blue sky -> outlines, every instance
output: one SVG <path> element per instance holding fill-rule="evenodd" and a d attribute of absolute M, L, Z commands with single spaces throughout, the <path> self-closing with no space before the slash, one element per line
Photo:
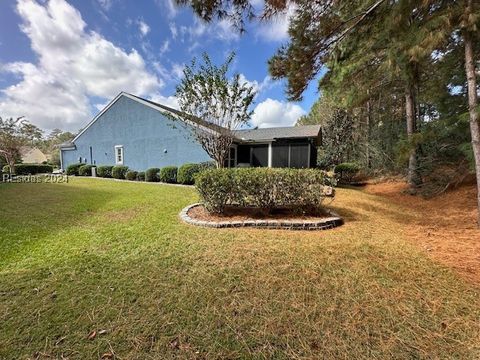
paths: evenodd
<path fill-rule="evenodd" d="M 25 116 L 33 123 L 48 131 L 54 128 L 75 131 L 79 129 L 120 91 L 126 91 L 155 100 L 166 105 L 176 106 L 175 87 L 181 77 L 183 66 L 206 51 L 219 64 L 231 50 L 237 53 L 233 69 L 258 90 L 251 125 L 260 127 L 292 125 L 298 117 L 307 112 L 317 97 L 316 82 L 312 83 L 305 93 L 303 102 L 289 103 L 284 96 L 284 83 L 269 79 L 267 61 L 281 44 L 287 41 L 288 13 L 269 23 L 253 23 L 248 25 L 247 34 L 239 35 L 227 21 L 204 24 L 187 8 L 177 8 L 171 0 L 30 0 L 1 0 L 0 5 L 0 117 Z M 255 0 L 256 5 L 261 8 L 261 0 Z"/>

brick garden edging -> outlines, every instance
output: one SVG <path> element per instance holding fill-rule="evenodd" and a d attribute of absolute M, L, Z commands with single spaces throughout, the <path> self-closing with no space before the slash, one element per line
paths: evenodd
<path fill-rule="evenodd" d="M 227 228 L 250 227 L 265 229 L 305 230 L 325 230 L 337 227 L 344 223 L 342 218 L 336 213 L 328 209 L 328 211 L 331 217 L 323 218 L 317 221 L 307 220 L 254 220 L 232 221 L 211 221 L 199 220 L 192 218 L 188 215 L 189 210 L 203 204 L 195 203 L 184 208 L 179 215 L 183 221 L 189 224 L 198 226 L 216 228 Z"/>

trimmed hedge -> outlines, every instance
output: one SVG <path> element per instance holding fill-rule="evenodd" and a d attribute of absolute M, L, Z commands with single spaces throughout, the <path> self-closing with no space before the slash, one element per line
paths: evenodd
<path fill-rule="evenodd" d="M 145 172 L 138 172 L 137 175 L 137 179 L 135 180 L 140 181 L 145 181 Z"/>
<path fill-rule="evenodd" d="M 315 211 L 319 209 L 326 194 L 330 191 L 335 182 L 326 172 L 315 169 L 282 169 L 260 168 L 245 168 L 241 169 L 211 169 L 200 172 L 196 177 L 195 185 L 207 210 L 214 213 L 223 213 L 226 206 L 239 207 L 254 207 L 266 213 L 279 208 L 287 208 L 300 212 Z"/>
<path fill-rule="evenodd" d="M 351 182 L 356 175 L 358 174 L 361 169 L 359 165 L 355 163 L 342 163 L 335 166 L 335 173 L 340 182 Z"/>
<path fill-rule="evenodd" d="M 161 182 L 170 183 L 177 183 L 177 174 L 178 168 L 175 166 L 167 166 L 160 169 L 159 178 Z"/>
<path fill-rule="evenodd" d="M 125 176 L 126 180 L 134 181 L 138 180 L 137 179 L 138 172 L 136 171 L 129 170 L 126 174 Z"/>
<path fill-rule="evenodd" d="M 160 168 L 150 168 L 146 170 L 145 175 L 145 181 L 150 182 L 159 182 L 160 180 L 159 176 Z"/>
<path fill-rule="evenodd" d="M 112 177 L 116 179 L 125 179 L 126 174 L 128 171 L 128 166 L 121 165 L 117 165 L 112 168 Z"/>
<path fill-rule="evenodd" d="M 112 178 L 112 172 L 113 166 L 103 165 L 105 166 L 101 166 L 97 167 L 97 175 L 98 177 L 107 178 Z"/>
<path fill-rule="evenodd" d="M 45 164 L 16 164 L 15 167 L 15 171 L 16 175 L 32 175 L 46 173 L 52 173 L 53 171 L 53 166 Z"/>
<path fill-rule="evenodd" d="M 189 163 L 183 165 L 178 168 L 177 177 L 177 179 L 178 183 L 188 185 L 193 185 L 195 182 L 194 176 L 202 170 L 202 165 L 200 164 L 195 164 Z"/>
<path fill-rule="evenodd" d="M 79 168 L 86 164 L 80 163 L 74 163 L 76 164 L 71 164 L 67 166 L 66 173 L 68 175 L 74 175 L 78 176 L 79 174 Z"/>
<path fill-rule="evenodd" d="M 91 176 L 92 172 L 92 168 L 96 166 L 93 165 L 88 164 L 84 165 L 83 165 L 79 168 L 78 173 L 79 176 Z"/>

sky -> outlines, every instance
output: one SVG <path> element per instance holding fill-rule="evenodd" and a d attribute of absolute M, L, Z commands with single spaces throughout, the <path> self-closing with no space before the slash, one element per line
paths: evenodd
<path fill-rule="evenodd" d="M 148 98 L 168 106 L 176 107 L 175 88 L 181 79 L 184 66 L 206 51 L 217 64 L 223 63 L 228 54 L 233 50 L 237 55 L 231 71 L 241 74 L 241 78 L 257 90 L 250 127 L 292 126 L 300 116 L 306 114 L 318 96 L 315 80 L 307 89 L 301 102 L 288 102 L 284 93 L 284 81 L 273 81 L 268 74 L 267 61 L 281 45 L 288 41 L 287 31 L 290 11 L 268 23 L 257 22 L 249 23 L 246 34 L 240 34 L 225 20 L 205 24 L 196 17 L 189 8 L 177 8 L 171 0 L 0 0 L 0 116 L 4 118 L 24 116 L 31 122 L 47 132 L 56 128 L 68 131 L 77 131 L 87 124 L 106 104 L 122 91 Z M 253 0 L 260 9 L 263 0 Z"/>

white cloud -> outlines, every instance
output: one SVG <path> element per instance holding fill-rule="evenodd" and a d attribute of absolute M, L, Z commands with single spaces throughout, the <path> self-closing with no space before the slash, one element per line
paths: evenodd
<path fill-rule="evenodd" d="M 178 79 L 184 78 L 183 77 L 183 70 L 185 69 L 185 65 L 183 64 L 174 63 L 172 66 L 172 72 L 174 76 Z"/>
<path fill-rule="evenodd" d="M 267 41 L 272 41 L 276 42 L 283 41 L 287 40 L 289 38 L 288 31 L 290 20 L 294 14 L 296 9 L 295 5 L 289 5 L 285 12 L 265 22 L 258 24 L 256 30 L 256 35 Z"/>
<path fill-rule="evenodd" d="M 97 0 L 100 5 L 104 10 L 108 11 L 111 7 L 113 3 L 113 0 Z"/>
<path fill-rule="evenodd" d="M 140 31 L 142 37 L 146 36 L 150 31 L 150 28 L 148 24 L 142 20 L 138 20 L 139 31 Z"/>
<path fill-rule="evenodd" d="M 8 63 L 0 70 L 11 72 L 20 78 L 19 82 L 1 90 L 0 103 L 0 113 L 4 116 L 25 116 L 31 121 L 42 128 L 51 129 L 57 127 L 75 131 L 91 117 L 89 97 L 94 96 L 110 100 L 122 90 L 142 96 L 158 92 L 162 82 L 155 75 L 147 71 L 145 62 L 141 55 L 134 49 L 127 51 L 116 46 L 94 31 L 89 32 L 85 30 L 86 25 L 78 11 L 64 0 L 51 0 L 44 6 L 33 0 L 18 0 L 17 10 L 22 20 L 22 30 L 30 39 L 32 49 L 38 57 L 37 63 Z"/>
<path fill-rule="evenodd" d="M 160 94 L 155 94 L 149 98 L 153 101 L 163 105 L 179 110 L 179 106 L 178 99 L 174 96 L 169 96 L 167 97 Z"/>
<path fill-rule="evenodd" d="M 192 52 L 202 43 L 213 40 L 220 40 L 226 42 L 238 41 L 240 37 L 238 30 L 234 29 L 230 21 L 226 19 L 215 21 L 207 25 L 202 20 L 197 17 L 194 17 L 192 26 L 180 26 L 178 33 L 179 33 L 181 42 L 190 41 L 189 51 Z M 172 35 L 175 34 L 174 39 L 177 35 L 177 31 L 176 27 L 172 32 L 172 25 L 170 28 Z"/>
<path fill-rule="evenodd" d="M 162 55 L 170 50 L 170 42 L 168 39 L 164 41 L 160 49 L 160 55 Z"/>
<path fill-rule="evenodd" d="M 260 83 L 256 80 L 251 81 L 247 79 L 243 73 L 242 72 L 239 76 L 239 80 L 241 84 L 246 84 L 251 87 L 252 87 L 254 91 L 255 91 L 257 96 L 263 91 L 269 88 L 272 84 L 271 77 L 267 75 Z"/>
<path fill-rule="evenodd" d="M 177 8 L 174 2 L 174 0 L 155 0 L 156 4 L 162 9 L 166 10 L 168 19 L 169 18 L 174 18 L 177 14 Z"/>
<path fill-rule="evenodd" d="M 291 126 L 295 124 L 299 117 L 306 114 L 306 111 L 298 105 L 288 102 L 283 102 L 269 98 L 266 99 L 266 100 L 258 104 L 255 109 L 251 121 L 251 126 L 263 128 L 281 126 Z"/>
<path fill-rule="evenodd" d="M 176 24 L 174 22 L 170 22 L 169 27 L 172 37 L 174 40 L 176 39 L 178 34 L 178 30 Z"/>

